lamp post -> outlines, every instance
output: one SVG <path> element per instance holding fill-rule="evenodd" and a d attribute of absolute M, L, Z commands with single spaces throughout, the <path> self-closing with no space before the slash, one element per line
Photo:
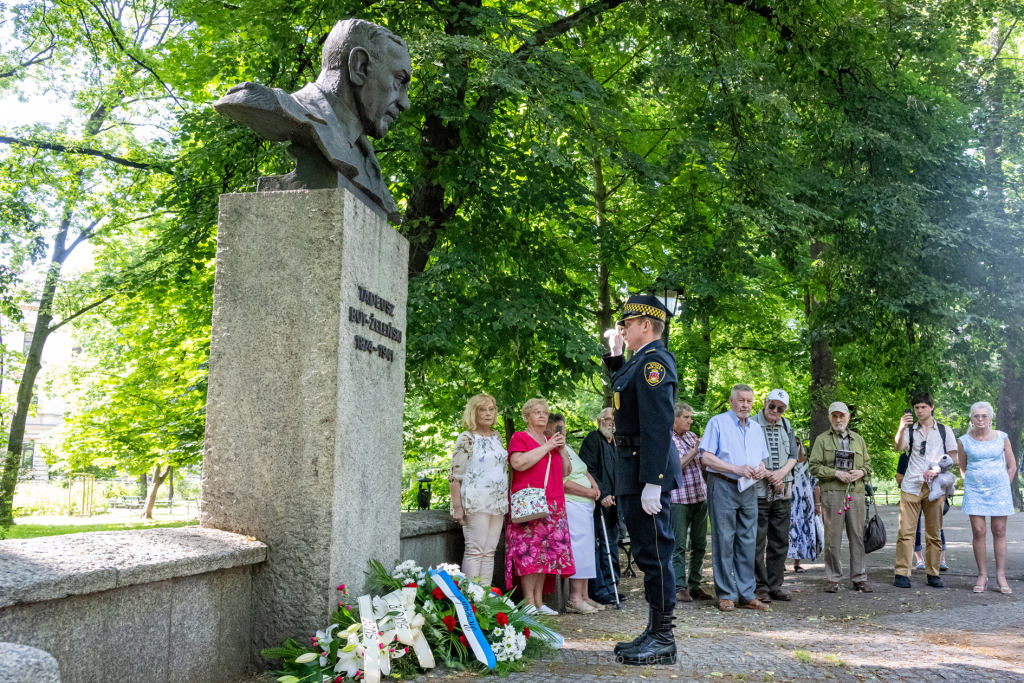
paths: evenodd
<path fill-rule="evenodd" d="M 431 483 L 431 479 L 425 476 L 418 479 L 417 496 L 417 505 L 420 510 L 426 510 L 430 508 L 432 494 Z"/>
<path fill-rule="evenodd" d="M 662 288 L 659 295 L 658 290 L 652 290 L 652 295 L 661 300 L 665 307 L 670 313 L 670 318 L 677 315 L 681 299 L 679 291 L 672 289 Z M 662 340 L 666 348 L 669 348 L 670 319 L 666 321 L 662 336 Z"/>

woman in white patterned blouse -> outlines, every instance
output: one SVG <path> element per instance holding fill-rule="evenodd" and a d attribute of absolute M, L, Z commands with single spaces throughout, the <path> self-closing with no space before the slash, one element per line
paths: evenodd
<path fill-rule="evenodd" d="M 479 394 L 468 400 L 462 419 L 463 432 L 458 435 L 453 452 L 451 473 L 449 477 L 453 518 L 462 525 L 465 539 L 465 551 L 462 568 L 466 576 L 471 578 L 482 577 L 482 583 L 490 584 L 492 580 L 495 551 L 508 507 L 508 455 L 497 432 L 493 428 L 497 418 L 496 401 L 491 395 Z"/>

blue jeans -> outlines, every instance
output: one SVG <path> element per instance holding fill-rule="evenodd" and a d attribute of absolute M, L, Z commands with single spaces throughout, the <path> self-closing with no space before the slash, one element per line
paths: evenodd
<path fill-rule="evenodd" d="M 708 504 L 712 533 L 712 562 L 717 599 L 748 602 L 755 598 L 755 557 L 758 511 L 757 486 L 751 486 L 742 493 L 737 490 L 736 484 L 722 479 L 712 474 L 708 479 Z"/>

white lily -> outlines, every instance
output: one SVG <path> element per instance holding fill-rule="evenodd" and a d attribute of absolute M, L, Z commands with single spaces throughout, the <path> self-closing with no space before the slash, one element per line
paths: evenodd
<path fill-rule="evenodd" d="M 313 652 L 308 652 L 303 654 L 296 658 L 295 663 L 300 664 L 305 664 L 313 661 L 318 657 L 317 653 Z"/>
<path fill-rule="evenodd" d="M 339 626 L 336 623 L 331 625 L 324 631 L 316 631 L 317 645 L 321 648 L 321 652 L 328 652 L 329 645 L 333 641 L 332 632 Z M 319 665 L 322 667 L 327 665 L 327 658 L 321 655 L 319 659 Z"/>
<path fill-rule="evenodd" d="M 338 661 L 334 669 L 335 673 L 345 673 L 346 677 L 350 678 L 354 678 L 356 673 L 362 668 L 364 649 L 360 643 L 358 635 L 353 633 L 348 636 L 346 647 L 339 649 L 338 654 Z"/>

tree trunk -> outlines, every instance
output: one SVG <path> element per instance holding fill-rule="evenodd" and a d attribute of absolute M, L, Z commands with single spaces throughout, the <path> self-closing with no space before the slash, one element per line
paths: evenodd
<path fill-rule="evenodd" d="M 696 363 L 696 376 L 694 388 L 694 396 L 695 402 L 699 403 L 699 408 L 707 411 L 707 395 L 709 388 L 711 367 L 712 343 L 711 315 L 705 310 L 700 313 L 701 337 L 701 343 L 694 354 Z"/>
<path fill-rule="evenodd" d="M 1019 357 L 1024 348 L 1024 321 L 1017 312 L 1011 311 L 1006 322 L 1006 343 L 1001 362 L 1001 382 L 996 409 L 999 430 L 1007 434 L 1018 467 L 1011 485 L 1015 509 L 1024 510 L 1020 487 L 1021 436 L 1024 425 L 1024 365 Z M 1004 67 L 997 67 L 991 81 L 985 85 L 988 108 L 986 126 L 985 168 L 989 203 L 993 225 L 998 229 L 1006 229 L 1005 182 L 1001 151 L 1003 139 L 1002 130 L 1005 124 L 1004 95 L 1007 81 L 1012 77 L 1010 71 Z M 998 18 L 989 34 L 992 58 L 998 57 L 1001 42 Z M 1020 256 L 1014 252 L 1009 265 L 1010 270 L 1020 267 Z"/>
<path fill-rule="evenodd" d="M 506 445 L 506 450 L 510 444 L 511 437 L 514 433 L 514 419 L 510 416 L 504 416 L 504 429 Z"/>
<path fill-rule="evenodd" d="M 13 500 L 22 453 L 25 427 L 38 374 L 42 366 L 41 357 L 45 342 L 50 332 L 53 299 L 58 285 L 63 263 L 68 254 L 65 250 L 66 239 L 72 216 L 71 207 L 65 207 L 65 212 L 55 239 L 50 262 L 44 283 L 32 339 L 17 394 L 16 405 L 8 436 L 7 450 L 0 487 L 0 529 L 7 529 L 13 522 Z"/>
<path fill-rule="evenodd" d="M 996 406 L 997 424 L 998 429 L 1006 433 L 1010 442 L 1017 466 L 1017 471 L 1011 484 L 1015 510 L 1024 510 L 1020 488 L 1021 439 L 1024 428 L 1024 364 L 1020 355 L 1024 348 L 1024 333 L 1019 321 L 1007 328 L 1007 345 L 1002 357 L 1001 368 L 1002 380 Z"/>
<path fill-rule="evenodd" d="M 157 493 L 159 488 L 170 473 L 172 468 L 167 465 L 162 474 L 159 464 L 155 469 L 151 488 L 147 497 L 146 504 L 140 516 L 143 519 L 152 519 L 152 515 Z"/>
<path fill-rule="evenodd" d="M 137 482 L 138 488 L 139 497 L 144 499 L 147 495 L 148 487 L 148 473 L 144 472 L 140 474 Z"/>
<path fill-rule="evenodd" d="M 598 268 L 597 332 L 599 344 L 603 347 L 608 343 L 603 334 L 613 327 L 613 314 L 610 293 L 610 269 L 600 241 L 598 247 Z M 604 182 L 602 161 L 599 156 L 593 160 L 595 185 L 595 221 L 602 240 L 605 235 L 610 235 L 610 227 L 606 222 L 607 199 L 607 189 Z M 602 363 L 601 373 L 604 408 L 613 407 L 613 393 L 609 376 Z"/>
<path fill-rule="evenodd" d="M 811 371 L 811 381 L 809 395 L 811 405 L 810 442 L 812 446 L 815 438 L 829 429 L 828 405 L 835 399 L 836 387 L 836 368 L 826 330 L 817 323 L 816 311 L 820 304 L 809 290 L 805 293 L 805 315 L 808 326 L 810 341 Z M 828 246 L 817 240 L 810 245 L 811 259 L 818 259 Z"/>
<path fill-rule="evenodd" d="M 7 452 L 0 481 L 0 537 L 6 536 L 6 531 L 13 522 L 13 500 L 22 453 L 25 427 L 36 380 L 41 367 L 41 356 L 46 341 L 51 331 L 52 306 L 64 262 L 81 241 L 88 239 L 90 230 L 96 225 L 97 221 L 87 228 L 68 246 L 67 239 L 75 209 L 74 200 L 68 199 L 64 204 L 61 222 L 55 236 L 50 262 L 47 268 L 32 340 L 18 389 L 16 406 L 8 435 Z M 89 139 L 97 134 L 110 112 L 110 106 L 101 103 L 92 113 L 84 126 L 83 139 Z M 76 178 L 80 188 L 82 179 L 82 172 L 78 171 Z"/>

